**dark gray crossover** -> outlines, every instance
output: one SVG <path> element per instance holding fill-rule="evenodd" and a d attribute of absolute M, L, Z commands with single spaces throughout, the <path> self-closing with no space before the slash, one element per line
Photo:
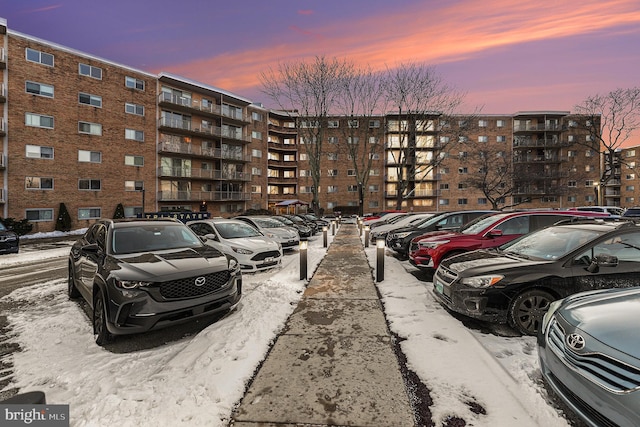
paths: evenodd
<path fill-rule="evenodd" d="M 240 267 L 236 260 L 207 245 L 187 226 L 176 220 L 100 220 L 90 226 L 86 232 L 71 248 L 69 260 L 68 294 L 72 298 L 83 297 L 92 308 L 92 320 L 96 344 L 104 345 L 116 335 L 139 333 L 215 313 L 233 309 L 240 302 L 242 283 Z"/>

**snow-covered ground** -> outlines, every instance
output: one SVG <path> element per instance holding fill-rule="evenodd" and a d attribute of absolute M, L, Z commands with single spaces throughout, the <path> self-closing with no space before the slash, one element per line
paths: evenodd
<path fill-rule="evenodd" d="M 287 255 L 282 269 L 243 276 L 244 296 L 237 310 L 199 332 L 154 348 L 117 354 L 94 345 L 89 318 L 79 304 L 69 300 L 66 294 L 66 280 L 54 280 L 18 290 L 3 298 L 16 302 L 20 309 L 7 313 L 12 330 L 9 342 L 17 342 L 23 350 L 13 355 L 14 373 L 9 387 L 19 387 L 21 391 L 44 390 L 48 403 L 70 404 L 71 426 L 227 426 L 234 406 L 242 398 L 246 385 L 301 297 L 306 284 L 299 279 L 299 258 L 296 251 Z M 433 402 L 431 409 L 437 426 L 450 416 L 456 416 L 475 426 L 511 426 L 514 419 L 528 419 L 541 426 L 565 426 L 569 425 L 546 400 L 539 373 L 535 337 L 505 337 L 469 330 L 440 306 L 431 295 L 431 283 L 420 281 L 413 275 L 409 264 L 388 255 L 385 260 L 385 281 L 378 284 L 391 330 L 402 338 L 402 349 L 407 357 L 409 366 L 429 388 Z M 0 257 L 0 266 L 65 255 L 69 248 L 60 248 Z M 308 256 L 308 272 L 313 272 L 326 252 L 320 234 L 310 241 Z M 468 402 L 476 402 L 486 409 L 486 414 L 474 413 Z M 365 249 L 370 263 L 375 268 L 375 246 Z"/>

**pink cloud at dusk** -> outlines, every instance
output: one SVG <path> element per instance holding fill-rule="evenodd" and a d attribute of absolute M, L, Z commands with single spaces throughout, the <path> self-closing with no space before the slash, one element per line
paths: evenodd
<path fill-rule="evenodd" d="M 315 13 L 313 10 L 298 10 L 297 14 L 298 13 L 300 15 L 311 15 Z"/>
<path fill-rule="evenodd" d="M 346 57 L 356 63 L 369 65 L 376 71 L 401 62 L 424 62 L 438 67 L 448 63 L 461 63 L 496 52 L 524 49 L 535 44 L 598 34 L 607 38 L 624 35 L 639 36 L 640 13 L 637 0 L 617 0 L 606 2 L 594 0 L 556 2 L 549 8 L 536 1 L 522 1 L 516 4 L 509 0 L 497 0 L 490 2 L 466 0 L 453 3 L 446 2 L 402 8 L 392 12 L 386 11 L 384 16 L 373 16 L 347 21 L 332 20 L 329 24 L 307 28 L 291 25 L 289 36 L 279 38 L 280 43 L 275 44 L 269 39 L 266 46 L 239 51 L 229 51 L 219 55 L 179 64 L 167 63 L 165 70 L 241 94 L 256 93 L 260 73 L 282 61 L 301 60 L 318 55 Z M 552 63 L 562 64 L 563 58 L 547 58 L 552 69 Z M 599 55 L 585 47 L 584 56 Z M 540 58 L 532 58 L 532 62 L 545 60 Z M 562 70 L 555 70 L 559 76 Z"/>

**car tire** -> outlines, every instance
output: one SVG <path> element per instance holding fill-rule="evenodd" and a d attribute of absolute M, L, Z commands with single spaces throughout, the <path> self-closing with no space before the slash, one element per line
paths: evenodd
<path fill-rule="evenodd" d="M 68 295 L 70 299 L 75 299 L 79 297 L 80 297 L 80 293 L 77 288 L 75 282 L 75 273 L 73 268 L 71 264 L 70 263 L 68 270 Z"/>
<path fill-rule="evenodd" d="M 508 312 L 508 319 L 510 326 L 525 335 L 535 335 L 542 323 L 543 317 L 552 301 L 558 299 L 548 292 L 538 289 L 532 289 L 521 293 L 515 297 L 510 305 Z"/>
<path fill-rule="evenodd" d="M 96 344 L 100 346 L 103 346 L 113 340 L 113 336 L 109 332 L 107 328 L 107 317 L 105 301 L 102 293 L 98 290 L 94 299 L 93 312 L 93 322 L 94 336 Z"/>

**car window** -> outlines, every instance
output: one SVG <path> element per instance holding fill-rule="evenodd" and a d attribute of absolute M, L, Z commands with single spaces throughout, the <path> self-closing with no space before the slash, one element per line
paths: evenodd
<path fill-rule="evenodd" d="M 97 227 L 95 234 L 95 240 L 99 248 L 104 251 L 106 248 L 106 237 L 107 231 L 105 226 L 101 224 Z"/>
<path fill-rule="evenodd" d="M 556 259 L 566 255 L 588 242 L 597 238 L 601 233 L 591 230 L 577 229 L 559 226 L 553 227 L 538 230 L 525 235 L 513 241 L 501 246 L 500 249 L 506 253 L 511 253 L 528 257 L 533 257 L 548 260 Z"/>
<path fill-rule="evenodd" d="M 620 235 L 604 241 L 592 247 L 575 257 L 574 264 L 581 265 L 589 265 L 594 257 L 601 255 L 610 256 L 615 256 L 619 262 L 635 262 L 640 263 L 640 233 L 631 233 Z"/>
<path fill-rule="evenodd" d="M 529 232 L 530 216 L 521 216 L 512 218 L 505 221 L 494 228 L 494 230 L 498 230 L 502 231 L 503 235 L 508 235 L 525 234 Z"/>
<path fill-rule="evenodd" d="M 87 243 L 88 244 L 92 244 L 96 242 L 95 237 L 95 233 L 98 226 L 98 224 L 94 224 L 85 232 L 84 239 Z"/>
<path fill-rule="evenodd" d="M 239 223 L 225 223 L 216 223 L 216 228 L 218 232 L 222 238 L 227 239 L 243 238 L 259 236 L 263 235 L 253 227 L 247 224 Z"/>

